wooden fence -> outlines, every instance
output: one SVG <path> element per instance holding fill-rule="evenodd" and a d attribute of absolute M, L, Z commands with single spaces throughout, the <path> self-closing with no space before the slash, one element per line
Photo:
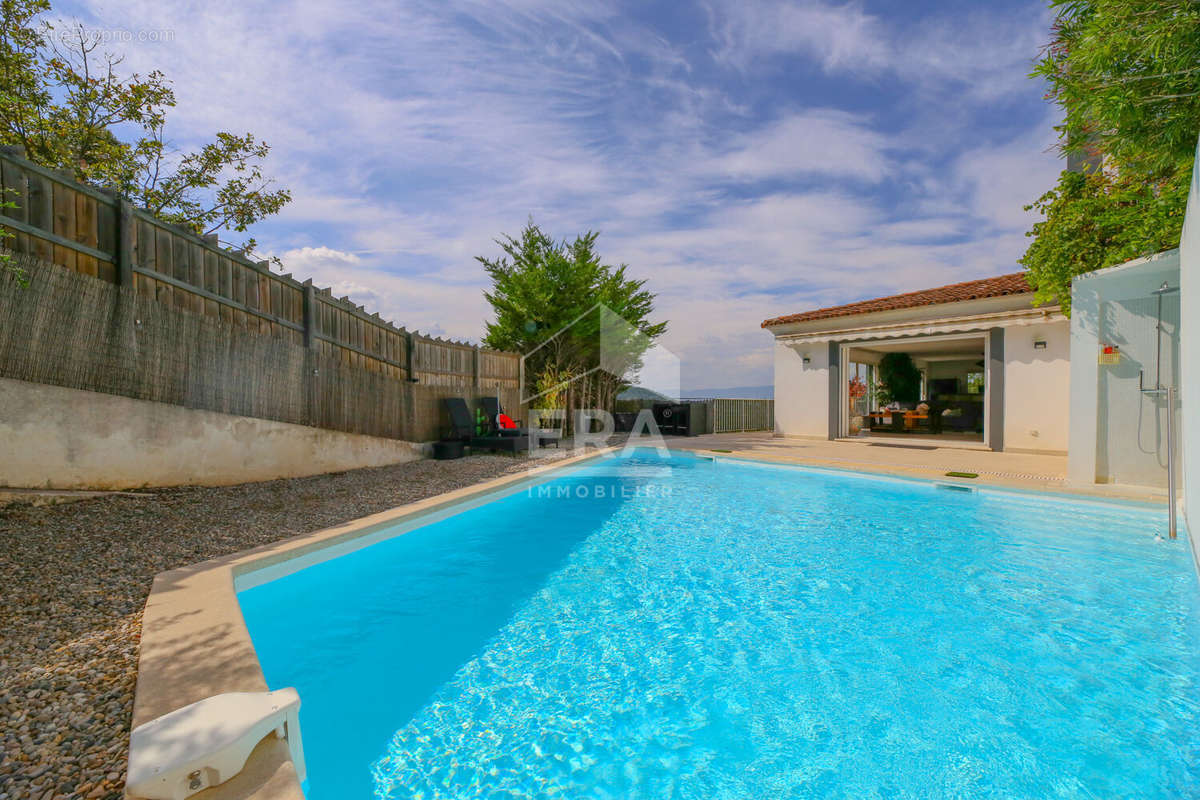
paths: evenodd
<path fill-rule="evenodd" d="M 196 399 L 200 394 L 230 391 L 230 380 L 246 381 L 246 374 L 208 374 L 217 362 L 175 366 L 185 372 L 189 390 L 149 392 L 160 400 L 237 413 L 388 436 L 429 438 L 430 424 L 388 422 L 358 423 L 348 420 L 350 413 L 367 414 L 369 405 L 397 402 L 402 395 L 421 406 L 420 397 L 506 393 L 519 398 L 520 356 L 427 336 L 394 325 L 344 298 L 334 298 L 330 291 L 270 270 L 267 262 L 254 263 L 242 253 L 221 248 L 214 237 L 200 237 L 133 207 L 129 202 L 32 163 L 10 150 L 0 150 L 0 187 L 17 208 L 4 210 L 0 223 L 11 235 L 4 243 L 55 289 L 14 296 L 6 283 L 7 302 L 31 315 L 30 301 L 66 304 L 89 320 L 92 312 L 63 294 L 72 291 L 103 306 L 96 311 L 118 329 L 99 331 L 101 340 L 87 340 L 68 318 L 44 317 L 66 328 L 62 332 L 42 326 L 35 335 L 55 339 L 74 334 L 78 348 L 109 348 L 108 333 L 119 339 L 137 319 L 144 328 L 154 318 L 160 336 L 174 337 L 182 353 L 197 330 L 225 331 L 225 347 L 236 340 L 239 357 L 225 360 L 223 369 L 256 373 L 288 363 L 278 391 L 312 393 L 314 383 L 329 383 L 323 377 L 335 372 L 340 383 L 317 390 L 321 401 L 306 400 L 304 413 L 281 410 L 296 397 L 265 398 L 265 384 L 252 393 L 257 400 Z M 45 375 L 43 382 L 127 394 L 101 380 L 82 381 Z M 62 283 L 38 265 L 47 261 L 92 280 Z M 376 379 L 387 379 L 399 385 L 437 387 L 435 392 L 404 391 Z M 304 362 L 312 379 L 298 385 L 294 364 Z M 262 364 L 247 355 L 259 349 L 277 353 Z M 6 362 L 0 364 L 0 374 L 15 378 Z M 33 334 L 10 329 L 6 335 L 24 337 Z M 6 341 L 6 358 L 19 357 Z M 170 310 L 198 319 L 158 314 Z M 168 369 L 143 362 L 141 369 Z M 135 398 L 146 392 L 129 388 Z M 257 414 L 243 410 L 263 406 Z M 58 340 L 58 351 L 70 349 Z"/>

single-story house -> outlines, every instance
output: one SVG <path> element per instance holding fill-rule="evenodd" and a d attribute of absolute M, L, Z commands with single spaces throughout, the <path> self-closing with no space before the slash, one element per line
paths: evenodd
<path fill-rule="evenodd" d="M 1070 427 L 1070 322 L 1057 305 L 1033 306 L 1033 294 L 1022 272 L 771 318 L 761 324 L 775 336 L 774 361 L 776 433 L 783 436 L 834 439 L 858 435 L 934 438 L 943 443 L 1010 451 L 1067 453 Z M 893 414 L 875 395 L 879 362 L 889 353 L 906 353 L 920 372 L 920 400 Z"/>

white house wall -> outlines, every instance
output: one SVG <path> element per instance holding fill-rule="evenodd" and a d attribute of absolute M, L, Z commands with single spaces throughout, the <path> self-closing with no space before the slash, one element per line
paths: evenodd
<path fill-rule="evenodd" d="M 1070 404 L 1070 326 L 1066 320 L 1005 329 L 1004 348 L 1004 449 L 1066 453 L 1068 449 Z M 1046 349 L 1035 349 L 1035 341 L 1046 341 Z"/>
<path fill-rule="evenodd" d="M 1181 315 L 1183 322 L 1181 329 L 1181 359 L 1182 441 L 1185 514 L 1192 539 L 1194 556 L 1200 553 L 1200 417 L 1196 414 L 1200 407 L 1200 154 L 1195 163 L 1182 240 L 1180 257 Z"/>
<path fill-rule="evenodd" d="M 823 344 L 796 348 L 777 342 L 775 346 L 775 401 L 776 433 L 785 436 L 827 438 L 829 430 L 829 347 Z M 803 358 L 807 355 L 811 363 L 803 364 Z"/>
<path fill-rule="evenodd" d="M 1099 365 L 1097 361 L 1099 353 L 1099 285 L 1095 280 L 1085 281 L 1076 278 L 1072 284 L 1071 350 L 1070 377 L 1071 384 L 1072 412 L 1069 423 L 1068 480 L 1072 485 L 1085 486 L 1096 482 Z"/>
<path fill-rule="evenodd" d="M 1072 484 L 1115 483 L 1162 488 L 1166 486 L 1165 400 L 1138 392 L 1139 373 L 1144 372 L 1146 382 L 1153 386 L 1156 356 L 1156 302 L 1152 294 L 1164 281 L 1176 286 L 1180 275 L 1180 252 L 1173 250 L 1075 278 L 1072 289 L 1071 425 L 1067 475 Z M 1164 297 L 1163 383 L 1172 381 L 1179 303 L 1178 294 Z M 1119 364 L 1097 365 L 1098 354 L 1105 343 L 1119 346 Z"/>

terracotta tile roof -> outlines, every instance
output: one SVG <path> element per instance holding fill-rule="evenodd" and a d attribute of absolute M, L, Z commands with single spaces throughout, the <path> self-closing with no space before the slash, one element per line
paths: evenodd
<path fill-rule="evenodd" d="M 1028 293 L 1032 292 L 1023 272 L 1005 275 L 879 298 L 768 319 L 761 324 L 763 328 L 783 324 L 901 309 Z"/>

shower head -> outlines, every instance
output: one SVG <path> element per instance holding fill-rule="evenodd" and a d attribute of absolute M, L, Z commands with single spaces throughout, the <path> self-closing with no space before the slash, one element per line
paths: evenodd
<path fill-rule="evenodd" d="M 1167 281 L 1164 281 L 1160 287 L 1152 292 L 1152 294 L 1160 296 L 1166 294 L 1173 293 L 1179 291 L 1179 287 L 1170 287 Z"/>

